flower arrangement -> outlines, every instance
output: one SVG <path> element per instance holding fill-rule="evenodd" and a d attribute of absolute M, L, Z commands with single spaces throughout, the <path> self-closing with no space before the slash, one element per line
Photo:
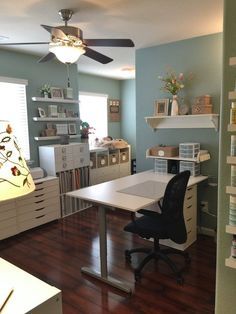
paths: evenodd
<path fill-rule="evenodd" d="M 80 128 L 81 137 L 84 138 L 88 138 L 89 134 L 94 134 L 95 129 L 94 127 L 90 127 L 88 122 L 85 122 L 81 121 Z"/>
<path fill-rule="evenodd" d="M 41 87 L 40 92 L 42 95 L 46 95 L 45 94 L 49 95 L 51 91 L 51 88 L 49 84 L 45 84 Z"/>
<path fill-rule="evenodd" d="M 184 79 L 184 75 L 183 73 L 179 73 L 179 75 L 177 75 L 171 70 L 167 71 L 167 72 L 165 77 L 161 76 L 158 76 L 159 79 L 164 82 L 164 86 L 160 88 L 163 90 L 163 91 L 171 93 L 173 95 L 177 95 L 180 90 L 184 88 L 184 83 L 183 85 Z"/>

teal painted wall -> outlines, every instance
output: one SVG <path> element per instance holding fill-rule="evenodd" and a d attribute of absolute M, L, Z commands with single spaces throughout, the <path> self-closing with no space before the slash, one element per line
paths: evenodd
<path fill-rule="evenodd" d="M 34 122 L 32 119 L 33 116 L 38 116 L 37 109 L 38 107 L 47 108 L 47 104 L 32 102 L 31 98 L 35 96 L 40 96 L 39 90 L 42 85 L 46 83 L 52 86 L 65 88 L 67 85 L 67 75 L 66 66 L 61 63 L 57 62 L 37 63 L 38 57 L 27 54 L 13 52 L 5 50 L 0 50 L 0 75 L 10 77 L 28 79 L 27 94 L 28 117 L 29 127 L 30 149 L 31 155 L 31 159 L 35 161 L 35 166 L 38 166 L 38 146 L 51 144 L 54 143 L 50 141 L 36 142 L 34 139 L 35 136 L 39 136 L 40 130 L 45 127 L 45 123 L 39 122 Z M 77 68 L 75 64 L 70 67 L 70 75 L 71 87 L 73 88 L 75 99 L 78 94 L 78 85 Z M 63 105 L 64 108 L 69 110 L 78 111 L 78 105 Z M 8 104 L 1 104 L 6 106 Z"/>
<path fill-rule="evenodd" d="M 154 145 L 162 144 L 171 145 L 176 145 L 182 142 L 197 142 L 201 143 L 201 149 L 207 149 L 211 155 L 211 160 L 201 164 L 201 173 L 207 175 L 217 178 L 218 158 L 218 140 L 219 134 L 213 129 L 170 129 L 153 131 L 145 122 L 144 117 L 153 115 L 153 107 L 155 99 L 170 98 L 169 95 L 160 90 L 161 82 L 157 77 L 164 74 L 168 65 L 174 68 L 177 73 L 193 73 L 194 77 L 189 83 L 183 91 L 182 95 L 189 104 L 193 103 L 194 97 L 206 94 L 210 94 L 213 98 L 214 113 L 219 113 L 221 88 L 222 38 L 222 34 L 215 34 L 172 43 L 144 49 L 137 50 L 136 55 L 136 133 L 137 142 L 136 145 L 137 170 L 140 171 L 153 168 L 153 161 L 145 159 L 145 153 L 147 149 Z M 216 215 L 217 205 L 217 188 L 207 187 L 200 194 L 203 199 L 209 202 L 209 208 L 212 213 Z M 212 229 L 216 229 L 216 218 L 203 214 L 199 217 L 201 225 Z"/>
<path fill-rule="evenodd" d="M 121 95 L 120 90 L 120 82 L 119 80 L 111 79 L 99 76 L 89 75 L 90 74 L 79 73 L 78 75 L 79 87 L 79 91 L 84 92 L 107 94 L 108 98 L 115 99 L 120 99 Z M 114 138 L 120 138 L 121 136 L 121 131 L 120 122 L 108 122 L 108 135 L 112 136 Z"/>
<path fill-rule="evenodd" d="M 131 146 L 131 154 L 132 158 L 136 158 L 136 108 L 135 87 L 135 81 L 134 79 L 132 80 L 125 80 L 121 81 L 121 98 L 122 102 L 121 111 L 121 137 L 127 140 L 128 142 Z"/>
<path fill-rule="evenodd" d="M 230 138 L 231 134 L 227 131 L 227 126 L 229 122 L 230 112 L 230 102 L 228 99 L 228 92 L 234 90 L 236 75 L 236 69 L 229 66 L 229 57 L 236 57 L 236 21 L 235 16 L 236 8 L 236 4 L 235 0 L 226 0 L 224 3 L 224 20 L 223 43 L 223 77 L 221 113 L 220 148 L 219 177 L 219 191 L 218 222 L 217 253 L 216 298 L 215 314 L 223 314 L 221 313 L 233 314 L 236 312 L 235 307 L 236 283 L 236 270 L 225 266 L 225 259 L 229 257 L 232 238 L 232 235 L 225 233 L 225 227 L 229 222 L 229 196 L 225 192 L 225 187 L 230 184 L 230 165 L 226 165 L 226 156 L 230 154 Z"/>

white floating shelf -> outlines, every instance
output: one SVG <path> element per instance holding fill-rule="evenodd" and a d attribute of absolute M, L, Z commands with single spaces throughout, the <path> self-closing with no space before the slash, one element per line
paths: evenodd
<path fill-rule="evenodd" d="M 218 128 L 218 124 L 219 116 L 218 114 L 202 114 L 198 115 L 189 115 L 167 116 L 157 116 L 145 117 L 145 119 L 148 125 L 153 129 L 160 129 L 181 128 L 214 128 L 217 132 Z"/>
<path fill-rule="evenodd" d="M 227 156 L 227 164 L 236 164 L 236 156 Z"/>
<path fill-rule="evenodd" d="M 236 226 L 226 225 L 226 233 L 232 234 L 236 234 Z"/>
<path fill-rule="evenodd" d="M 228 131 L 232 132 L 236 131 L 236 124 L 228 124 Z"/>
<path fill-rule="evenodd" d="M 230 257 L 225 260 L 225 265 L 232 268 L 236 268 L 236 258 Z"/>
<path fill-rule="evenodd" d="M 236 192 L 236 187 L 230 186 L 226 186 L 226 193 L 229 194 L 234 194 L 235 196 Z"/>
<path fill-rule="evenodd" d="M 229 65 L 232 66 L 236 66 L 236 57 L 233 57 L 229 58 Z"/>
<path fill-rule="evenodd" d="M 173 157 L 168 157 L 162 156 L 164 157 L 158 156 L 149 155 L 148 149 L 146 153 L 146 158 L 153 159 L 161 159 L 170 160 L 187 161 L 195 162 L 197 163 L 205 161 L 210 159 L 210 155 L 208 154 L 206 154 L 206 158 L 204 160 L 200 161 L 196 158 L 185 158 L 177 156 Z"/>
<path fill-rule="evenodd" d="M 63 118 L 51 117 L 44 117 L 46 118 L 38 117 L 33 117 L 34 122 L 35 121 L 41 122 L 45 121 L 43 122 L 53 121 L 57 122 L 62 121 L 78 121 L 81 120 L 77 117 L 67 117 Z"/>
<path fill-rule="evenodd" d="M 33 138 L 37 141 L 42 141 L 55 140 L 59 140 L 60 138 L 60 136 L 45 136 L 43 137 L 35 137 Z M 72 139 L 81 138 L 81 135 L 70 135 L 69 138 Z"/>
<path fill-rule="evenodd" d="M 32 97 L 32 100 L 36 102 L 46 102 L 63 103 L 78 104 L 79 102 L 78 100 L 68 99 L 59 99 L 61 98 L 57 99 L 53 98 L 35 97 Z"/>

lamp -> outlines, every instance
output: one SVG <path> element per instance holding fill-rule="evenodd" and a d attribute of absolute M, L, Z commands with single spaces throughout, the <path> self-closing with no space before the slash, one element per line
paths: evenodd
<path fill-rule="evenodd" d="M 49 51 L 55 54 L 58 60 L 62 62 L 63 63 L 74 63 L 78 60 L 81 55 L 85 53 L 85 50 L 83 46 L 75 46 L 66 44 L 66 43 L 61 42 L 59 43 L 50 43 L 49 46 Z"/>
<path fill-rule="evenodd" d="M 25 160 L 22 155 L 16 139 L 12 132 L 12 128 L 9 123 L 9 121 L 0 120 L 0 201 L 6 200 L 14 198 L 25 195 L 35 190 L 35 186 L 32 177 L 28 168 Z"/>

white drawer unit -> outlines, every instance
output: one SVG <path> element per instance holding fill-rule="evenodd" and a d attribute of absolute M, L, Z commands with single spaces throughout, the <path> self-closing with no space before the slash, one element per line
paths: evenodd
<path fill-rule="evenodd" d="M 59 218 L 60 216 L 59 184 L 59 181 L 57 177 L 46 177 L 46 178 L 35 180 L 35 191 L 25 196 L 6 202 L 1 202 L 0 207 L 0 240 L 17 234 L 24 231 Z"/>
<path fill-rule="evenodd" d="M 89 148 L 88 144 L 84 143 L 71 143 L 67 145 L 57 145 L 39 146 L 39 153 L 40 167 L 46 170 L 47 174 L 55 176 L 59 172 L 65 171 L 86 166 L 90 165 L 89 164 Z"/>
<path fill-rule="evenodd" d="M 170 240 L 160 240 L 160 244 L 161 244 L 181 250 L 184 250 L 197 240 L 197 235 L 197 185 L 194 185 L 187 188 L 185 197 L 184 206 L 184 216 L 187 233 L 187 241 L 183 244 L 177 244 L 174 242 Z"/>

